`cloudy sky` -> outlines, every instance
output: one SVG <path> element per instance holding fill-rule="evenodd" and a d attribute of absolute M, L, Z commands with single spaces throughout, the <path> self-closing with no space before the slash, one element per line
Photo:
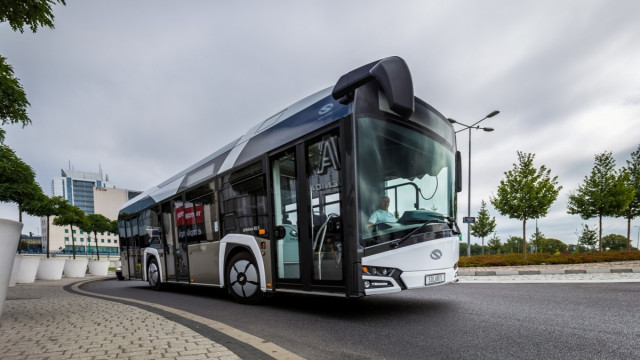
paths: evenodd
<path fill-rule="evenodd" d="M 472 166 L 471 213 L 476 216 L 482 199 L 488 202 L 504 175 L 517 160 L 517 150 L 535 154 L 535 166 L 546 165 L 564 188 L 546 217 L 537 221 L 543 234 L 573 244 L 581 224 L 597 225 L 597 219 L 585 220 L 566 213 L 568 194 L 576 189 L 590 172 L 596 154 L 611 150 L 620 168 L 640 144 L 640 2 L 633 0 L 601 1 L 371 1 L 134 1 L 67 1 L 67 6 L 54 6 L 55 29 L 42 28 L 36 34 L 13 32 L 7 23 L 0 23 L 0 53 L 8 59 L 29 97 L 31 127 L 7 126 L 7 144 L 36 171 L 38 181 L 49 195 L 51 179 L 71 165 L 74 169 L 97 172 L 100 167 L 118 187 L 144 190 L 161 182 L 239 136 L 257 123 L 309 94 L 335 84 L 340 75 L 366 63 L 395 54 L 404 58 L 412 71 L 416 95 L 458 122 L 472 124 L 495 109 L 501 114 L 481 123 L 496 129 L 492 132 L 472 131 Z M 464 191 L 459 194 L 458 221 L 467 214 L 467 192 L 468 130 L 458 134 L 459 149 L 463 153 Z M 503 217 L 489 204 L 489 211 L 497 220 L 497 235 L 504 241 L 511 235 L 521 235 L 521 221 Z M 603 232 L 626 235 L 626 221 L 605 218 Z M 0 203 L 0 217 L 18 220 L 16 206 Z M 24 231 L 39 233 L 37 218 L 27 218 Z M 527 237 L 535 230 L 535 221 L 528 222 Z M 632 228 L 634 241 L 640 228 Z M 640 226 L 639 218 L 631 226 Z"/>

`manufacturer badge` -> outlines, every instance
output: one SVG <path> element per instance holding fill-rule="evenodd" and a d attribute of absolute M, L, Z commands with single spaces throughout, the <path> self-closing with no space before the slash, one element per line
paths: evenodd
<path fill-rule="evenodd" d="M 430 255 L 431 259 L 436 260 L 440 259 L 442 256 L 442 251 L 438 249 L 434 250 L 433 250 Z"/>

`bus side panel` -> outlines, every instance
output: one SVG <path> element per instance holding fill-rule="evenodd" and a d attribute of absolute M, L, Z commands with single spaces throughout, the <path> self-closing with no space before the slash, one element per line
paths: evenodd
<path fill-rule="evenodd" d="M 190 274 L 191 282 L 203 284 L 209 284 L 220 285 L 220 270 L 219 266 L 220 252 L 220 242 L 209 242 L 205 243 L 193 244 L 188 245 L 188 250 L 190 266 Z"/>
<path fill-rule="evenodd" d="M 130 278 L 129 267 L 131 263 L 130 262 L 127 250 L 121 250 L 121 266 L 122 276 L 126 278 Z"/>

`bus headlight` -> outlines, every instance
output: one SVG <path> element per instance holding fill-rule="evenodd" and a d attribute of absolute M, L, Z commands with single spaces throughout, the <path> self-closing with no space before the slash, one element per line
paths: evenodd
<path fill-rule="evenodd" d="M 367 266 L 363 266 L 362 269 L 363 273 L 367 275 L 378 276 L 391 276 L 395 273 L 396 269 L 392 268 L 379 267 Z"/>

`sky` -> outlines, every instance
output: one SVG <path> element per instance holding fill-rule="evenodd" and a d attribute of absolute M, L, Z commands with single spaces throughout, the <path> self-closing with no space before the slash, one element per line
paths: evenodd
<path fill-rule="evenodd" d="M 522 222 L 499 214 L 489 203 L 504 175 L 517 161 L 517 151 L 535 154 L 534 166 L 547 166 L 563 188 L 546 216 L 536 221 L 543 235 L 575 245 L 581 224 L 596 226 L 598 221 L 567 214 L 567 200 L 591 171 L 596 153 L 612 152 L 619 169 L 640 145 L 640 10 L 640 2 L 633 0 L 512 1 L 508 0 L 450 1 L 220 1 L 68 1 L 66 6 L 54 5 L 55 29 L 42 28 L 35 32 L 13 32 L 7 23 L 0 23 L 0 54 L 8 59 L 28 96 L 32 126 L 6 125 L 6 143 L 36 171 L 37 180 L 47 194 L 51 194 L 51 179 L 70 167 L 80 171 L 104 172 L 118 188 L 145 190 L 169 178 L 245 133 L 250 127 L 316 91 L 332 86 L 342 74 L 372 61 L 394 55 L 404 58 L 412 72 L 415 94 L 447 116 L 465 124 L 473 124 L 495 109 L 501 113 L 479 124 L 496 129 L 492 132 L 471 130 L 471 215 L 476 217 L 483 199 L 497 222 L 496 234 L 504 243 L 509 236 L 522 236 Z M 463 191 L 458 194 L 458 219 L 466 241 L 466 228 L 461 220 L 468 212 L 469 130 L 456 135 L 463 158 Z M 604 218 L 603 234 L 626 234 L 625 219 Z M 0 203 L 0 217 L 18 220 L 16 205 Z M 40 233 L 38 219 L 27 216 L 23 232 Z M 632 241 L 640 234 L 640 220 L 632 221 Z M 527 239 L 535 230 L 535 219 L 527 222 Z"/>

